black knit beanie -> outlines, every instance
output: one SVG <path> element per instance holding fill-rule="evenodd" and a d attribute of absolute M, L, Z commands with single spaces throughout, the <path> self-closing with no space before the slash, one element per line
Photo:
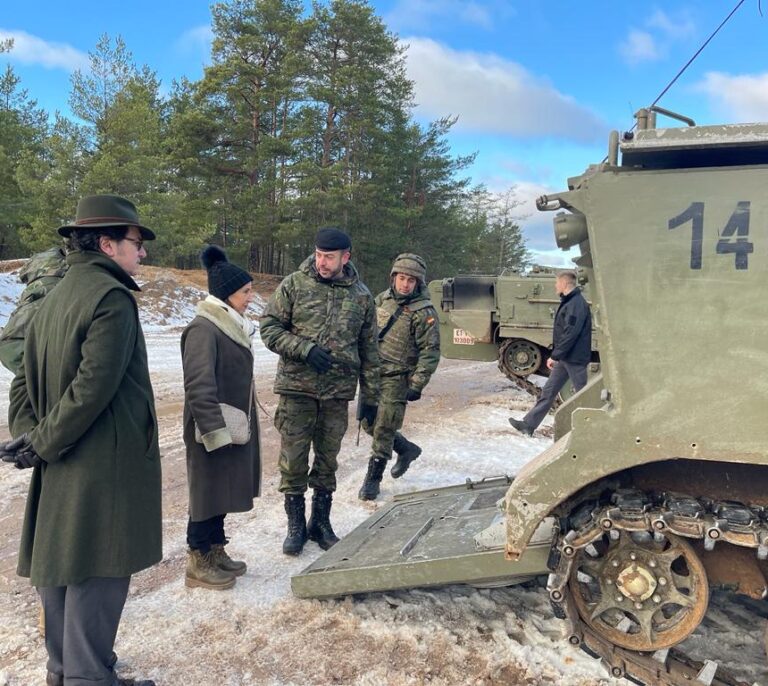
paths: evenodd
<path fill-rule="evenodd" d="M 223 249 L 214 245 L 209 245 L 201 252 L 201 261 L 208 274 L 208 290 L 210 294 L 224 301 L 232 294 L 253 280 L 249 273 L 236 265 L 228 261 L 226 254 Z"/>

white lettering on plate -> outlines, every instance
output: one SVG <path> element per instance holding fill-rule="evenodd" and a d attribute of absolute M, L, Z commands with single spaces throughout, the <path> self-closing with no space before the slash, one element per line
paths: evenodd
<path fill-rule="evenodd" d="M 475 345 L 476 340 L 471 334 L 466 331 L 462 329 L 454 328 L 453 333 L 453 343 L 456 345 Z"/>

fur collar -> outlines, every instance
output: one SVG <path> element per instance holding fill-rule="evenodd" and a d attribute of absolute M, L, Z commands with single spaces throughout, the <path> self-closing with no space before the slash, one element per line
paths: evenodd
<path fill-rule="evenodd" d="M 202 317 L 212 322 L 224 334 L 238 344 L 251 351 L 251 341 L 242 328 L 238 326 L 234 320 L 224 308 L 211 302 L 203 301 L 197 305 L 197 315 Z"/>

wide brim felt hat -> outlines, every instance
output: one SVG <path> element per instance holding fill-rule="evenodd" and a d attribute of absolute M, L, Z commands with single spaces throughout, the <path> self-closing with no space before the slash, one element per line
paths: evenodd
<path fill-rule="evenodd" d="M 114 195 L 93 195 L 83 197 L 78 203 L 74 223 L 65 225 L 58 228 L 58 233 L 64 237 L 69 237 L 73 231 L 84 229 L 91 229 L 126 226 L 134 226 L 138 228 L 143 240 L 153 240 L 157 237 L 153 231 L 140 223 L 138 213 L 134 204 L 127 199 Z"/>

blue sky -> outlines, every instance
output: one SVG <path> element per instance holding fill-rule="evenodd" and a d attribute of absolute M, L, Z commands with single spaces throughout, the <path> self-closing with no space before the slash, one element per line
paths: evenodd
<path fill-rule="evenodd" d="M 415 83 L 418 119 L 426 121 L 450 114 L 460 117 L 450 139 L 455 154 L 479 153 L 470 175 L 498 192 L 515 185 L 523 230 L 538 259 L 555 265 L 566 257 L 555 249 L 550 214 L 537 213 L 532 201 L 542 193 L 566 189 L 566 179 L 605 157 L 609 130 L 631 128 L 633 111 L 653 100 L 735 6 L 738 0 L 669 0 L 645 5 L 614 0 L 548 2 L 544 0 L 375 0 L 370 4 L 407 46 L 408 73 Z M 210 3 L 200 0 L 134 0 L 130 3 L 84 0 L 72 4 L 49 1 L 6 3 L 0 15 L 0 37 L 14 37 L 16 47 L 10 55 L 0 55 L 0 64 L 9 60 L 29 92 L 45 109 L 66 111 L 70 75 L 75 68 L 87 68 L 87 56 L 102 33 L 123 37 L 137 64 L 152 67 L 168 89 L 173 78 L 199 79 L 210 57 Z M 768 2 L 762 17 L 758 0 L 747 0 L 659 104 L 694 118 L 700 124 L 768 120 Z"/>

